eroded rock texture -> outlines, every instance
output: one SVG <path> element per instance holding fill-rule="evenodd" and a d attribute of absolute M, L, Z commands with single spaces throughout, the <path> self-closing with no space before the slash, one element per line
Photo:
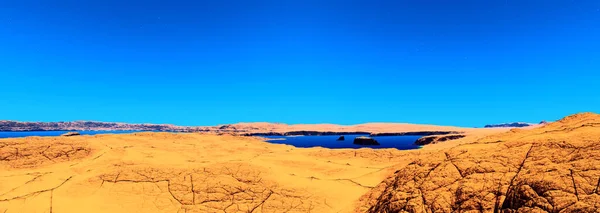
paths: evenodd
<path fill-rule="evenodd" d="M 2 163 L 14 168 L 30 168 L 42 165 L 50 164 L 54 163 L 80 159 L 90 155 L 91 149 L 87 144 L 77 141 L 61 138 L 43 139 L 39 137 L 28 137 L 28 138 L 17 140 L 8 140 L 0 141 L 0 160 Z"/>
<path fill-rule="evenodd" d="M 427 153 L 404 168 L 400 169 L 363 197 L 356 211 L 361 212 L 501 212 L 509 213 L 520 212 L 600 212 L 600 197 L 599 193 L 600 177 L 600 115 L 585 113 L 571 116 L 539 128 L 528 130 L 515 129 L 503 134 L 488 136 L 472 142 L 462 144 L 448 149 Z"/>

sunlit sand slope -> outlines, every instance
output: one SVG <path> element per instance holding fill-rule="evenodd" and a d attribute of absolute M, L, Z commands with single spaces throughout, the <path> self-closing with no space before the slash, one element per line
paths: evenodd
<path fill-rule="evenodd" d="M 332 150 L 320 148 L 300 149 L 291 146 L 270 144 L 257 138 L 225 135 L 199 134 L 138 133 L 126 135 L 110 135 L 59 137 L 35 137 L 0 140 L 0 212 L 50 212 L 57 213 L 80 212 L 352 212 L 359 198 L 389 175 L 393 165 L 407 163 L 416 153 L 411 151 L 385 150 Z"/>

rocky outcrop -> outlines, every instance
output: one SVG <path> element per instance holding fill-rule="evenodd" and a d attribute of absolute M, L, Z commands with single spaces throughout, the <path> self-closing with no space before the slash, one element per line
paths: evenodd
<path fill-rule="evenodd" d="M 522 122 L 514 122 L 512 123 L 507 123 L 497 124 L 493 124 L 485 125 L 484 128 L 490 128 L 507 127 L 525 127 L 530 126 L 535 124 L 526 123 Z"/>
<path fill-rule="evenodd" d="M 77 132 L 68 132 L 63 134 L 60 136 L 68 137 L 73 136 L 77 136 L 81 134 Z"/>
<path fill-rule="evenodd" d="M 416 140 L 414 144 L 417 145 L 422 145 L 435 144 L 441 142 L 458 139 L 463 138 L 466 136 L 464 135 L 458 134 L 454 134 L 452 135 L 443 135 L 425 136 L 420 138 Z"/>
<path fill-rule="evenodd" d="M 532 212 L 546 213 L 557 212 L 598 212 L 600 205 L 600 135 L 600 114 L 585 113 L 567 117 L 559 121 L 529 130 L 521 129 L 488 136 L 470 141 L 466 138 L 462 139 L 460 144 L 444 149 L 429 151 L 421 150 L 420 157 L 407 165 L 397 168 L 394 174 L 389 177 L 362 197 L 356 212 L 404 212 L 408 213 L 435 212 L 482 212 L 509 213 Z"/>
<path fill-rule="evenodd" d="M 345 137 L 343 135 L 341 136 L 336 140 L 339 141 L 344 141 L 345 139 Z"/>
<path fill-rule="evenodd" d="M 381 145 L 374 139 L 369 137 L 359 136 L 361 137 L 356 137 L 353 142 L 353 144 L 360 145 Z"/>

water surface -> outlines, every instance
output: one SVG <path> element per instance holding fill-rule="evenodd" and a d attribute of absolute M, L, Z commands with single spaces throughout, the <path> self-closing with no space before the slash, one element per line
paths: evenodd
<path fill-rule="evenodd" d="M 323 136 L 261 136 L 269 139 L 267 142 L 278 144 L 285 144 L 292 145 L 296 147 L 302 147 L 306 148 L 311 147 L 340 148 L 360 148 L 364 147 L 375 148 L 394 148 L 402 150 L 416 149 L 421 147 L 413 143 L 422 136 L 376 136 L 372 137 L 380 143 L 380 145 L 366 146 L 352 144 L 355 137 L 362 136 L 369 136 L 367 135 L 345 135 L 345 141 L 337 141 L 340 135 L 325 135 Z"/>
<path fill-rule="evenodd" d="M 402 150 L 416 149 L 421 147 L 413 143 L 422 136 L 376 136 L 372 137 L 380 143 L 380 145 L 374 145 L 370 146 L 358 145 L 353 144 L 354 138 L 360 136 L 368 136 L 370 135 L 358 134 L 356 135 L 345 135 L 345 141 L 337 141 L 340 135 L 308 136 L 260 136 L 269 139 L 267 142 L 278 144 L 286 144 L 305 148 L 314 147 L 337 148 L 361 148 L 365 147 L 374 148 L 394 148 Z M 0 138 L 15 138 L 33 136 L 59 136 L 65 133 L 74 131 L 27 131 L 12 132 L 0 131 Z M 145 132 L 143 131 L 75 131 L 83 135 L 110 134 L 122 134 L 140 132 Z"/>

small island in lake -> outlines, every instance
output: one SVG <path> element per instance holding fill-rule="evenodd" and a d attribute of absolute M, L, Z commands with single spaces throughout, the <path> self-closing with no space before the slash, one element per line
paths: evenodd
<path fill-rule="evenodd" d="M 369 137 L 361 136 L 360 137 L 356 137 L 353 142 L 354 144 L 359 145 L 381 145 L 374 139 Z"/>

